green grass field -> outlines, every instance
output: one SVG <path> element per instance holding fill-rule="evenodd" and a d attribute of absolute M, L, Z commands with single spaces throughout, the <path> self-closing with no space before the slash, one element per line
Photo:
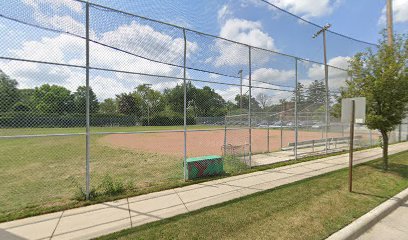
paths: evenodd
<path fill-rule="evenodd" d="M 94 199 L 89 202 L 83 201 L 83 192 L 85 180 L 85 136 L 81 135 L 71 136 L 58 136 L 27 138 L 0 138 L 0 197 L 0 222 L 84 205 L 176 187 L 197 182 L 184 182 L 183 177 L 183 166 L 181 157 L 169 156 L 161 154 L 136 151 L 109 146 L 98 140 L 105 135 L 97 134 L 91 136 L 91 159 L 90 163 L 91 175 L 91 185 Z M 83 128 L 39 128 L 35 129 L 0 129 L 0 136 L 7 136 L 33 134 L 77 133 L 85 132 Z M 237 159 L 231 158 L 225 158 L 224 165 L 226 176 L 260 170 L 295 163 L 294 161 L 251 169 Z M 92 128 L 92 132 L 121 132 L 171 130 L 180 130 L 183 126 L 145 127 L 132 127 Z M 219 128 L 217 126 L 189 126 L 189 129 Z M 303 159 L 305 161 L 315 159 L 316 157 Z"/>
<path fill-rule="evenodd" d="M 408 151 L 390 157 L 390 168 L 389 172 L 383 172 L 381 161 L 378 160 L 363 164 L 355 168 L 354 175 L 354 192 L 349 194 L 347 181 L 348 171 L 345 169 L 280 187 L 276 189 L 264 192 L 186 214 L 144 225 L 102 237 L 100 240 L 109 239 L 118 239 L 122 240 L 133 239 L 305 239 L 324 239 L 392 196 L 408 187 Z"/>
<path fill-rule="evenodd" d="M 85 181 L 85 136 L 78 135 L 76 136 L 60 136 L 25 138 L 6 138 L 0 139 L 0 188 L 0 222 L 7 221 L 19 218 L 83 205 L 131 195 L 136 195 L 179 186 L 192 183 L 183 181 L 183 158 L 152 153 L 141 152 L 107 146 L 98 140 L 105 135 L 91 135 L 91 154 L 90 166 L 91 170 L 91 189 L 97 193 L 92 202 L 86 202 L 81 199 Z M 39 134 L 64 133 L 74 133 L 84 131 L 80 128 L 55 129 L 49 128 L 42 129 L 1 129 L 1 135 Z M 104 132 L 172 130 L 183 127 L 170 127 L 95 128 L 94 131 Z M 245 168 L 244 164 L 234 159 L 230 158 L 225 160 L 225 169 L 227 173 L 238 173 Z M 188 129 L 203 129 L 203 126 L 192 126 Z"/>

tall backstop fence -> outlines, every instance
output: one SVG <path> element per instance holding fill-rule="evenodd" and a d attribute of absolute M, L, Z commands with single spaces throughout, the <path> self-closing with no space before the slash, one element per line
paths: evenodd
<path fill-rule="evenodd" d="M 49 208 L 67 205 L 79 199 L 131 192 L 137 194 L 178 186 L 185 180 L 229 174 L 236 174 L 259 164 L 255 158 L 262 156 L 273 158 L 275 154 L 288 160 L 318 154 L 324 154 L 347 149 L 349 126 L 339 121 L 340 90 L 351 77 L 346 69 L 320 63 L 211 35 L 80 0 L 67 0 L 63 7 L 42 0 L 24 1 L 13 0 L 0 2 L 0 24 L 17 33 L 0 37 L 3 46 L 0 50 L 0 98 L 0 176 L 3 180 L 0 184 L 0 216 L 6 216 L 27 204 L 35 210 L 45 202 L 50 204 Z M 380 144 L 380 136 L 363 125 L 356 125 L 356 147 L 374 146 Z M 406 121 L 391 134 L 391 142 L 406 141 L 408 134 Z M 348 60 L 340 57 L 338 61 Z"/>

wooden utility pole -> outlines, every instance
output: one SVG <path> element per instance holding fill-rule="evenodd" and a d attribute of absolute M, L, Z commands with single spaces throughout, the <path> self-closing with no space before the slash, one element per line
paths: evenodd
<path fill-rule="evenodd" d="M 350 130 L 350 134 L 349 153 L 349 192 L 352 192 L 352 188 L 353 170 L 353 156 L 354 138 L 354 133 L 355 115 L 355 100 L 352 100 L 351 103 L 351 111 Z"/>
<path fill-rule="evenodd" d="M 387 22 L 387 27 L 388 41 L 388 45 L 391 46 L 393 45 L 393 19 L 392 4 L 392 0 L 387 0 L 386 8 Z"/>

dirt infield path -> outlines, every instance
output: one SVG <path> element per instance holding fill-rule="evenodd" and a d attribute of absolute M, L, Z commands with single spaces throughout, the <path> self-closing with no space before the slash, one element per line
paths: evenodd
<path fill-rule="evenodd" d="M 110 134 L 105 136 L 100 139 L 101 143 L 110 146 L 146 152 L 157 153 L 178 156 L 183 156 L 183 144 L 184 136 L 183 132 L 160 132 L 162 133 L 124 134 Z M 221 148 L 224 144 L 224 130 L 213 130 L 211 131 L 199 131 L 187 132 L 187 155 L 190 157 L 208 155 L 218 155 L 222 154 Z M 252 129 L 252 151 L 255 153 L 267 152 L 268 148 L 267 137 L 267 129 Z M 228 130 L 226 136 L 227 144 L 238 145 L 249 144 L 249 138 L 248 129 L 242 130 Z M 269 151 L 276 151 L 280 149 L 281 141 L 281 130 L 270 130 L 269 135 Z M 299 131 L 299 141 L 316 139 L 321 139 L 322 135 L 321 132 Z M 284 147 L 290 142 L 294 141 L 294 130 L 284 130 L 282 141 Z M 340 136 L 340 134 L 331 134 L 331 137 Z"/>

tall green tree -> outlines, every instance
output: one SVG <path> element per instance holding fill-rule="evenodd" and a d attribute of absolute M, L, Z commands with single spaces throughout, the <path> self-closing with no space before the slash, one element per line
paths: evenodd
<path fill-rule="evenodd" d="M 396 35 L 393 46 L 387 46 L 386 37 L 384 34 L 377 51 L 368 50 L 365 52 L 356 54 L 350 62 L 353 79 L 346 81 L 346 86 L 341 91 L 341 97 L 366 97 L 367 105 L 366 125 L 370 129 L 376 129 L 381 133 L 383 142 L 383 154 L 384 168 L 388 170 L 388 156 L 389 134 L 403 119 L 406 115 L 408 102 L 408 73 L 407 69 L 408 53 L 408 42 L 406 36 Z"/>
<path fill-rule="evenodd" d="M 225 101 L 222 97 L 222 96 L 215 92 L 216 91 L 208 86 L 205 86 L 201 89 L 196 89 L 194 99 L 196 110 L 195 115 L 198 116 L 208 117 L 213 116 L 221 116 L 225 115 L 226 111 L 225 106 Z"/>
<path fill-rule="evenodd" d="M 307 88 L 305 94 L 306 92 L 306 100 L 307 104 L 312 105 L 312 104 L 318 106 L 325 104 L 325 85 L 323 79 L 322 81 L 318 80 L 314 80 Z"/>
<path fill-rule="evenodd" d="M 137 86 L 134 93 L 133 94 L 136 99 L 140 99 L 142 108 L 144 115 L 147 115 L 147 112 L 150 112 L 151 115 L 158 113 L 164 110 L 165 105 L 164 100 L 164 98 L 160 91 L 157 91 L 151 88 L 150 85 L 144 84 Z"/>
<path fill-rule="evenodd" d="M 105 99 L 102 103 L 101 101 L 99 108 L 99 112 L 106 114 L 113 114 L 117 112 L 117 110 L 116 101 L 114 99 L 110 98 L 107 98 L 109 99 Z"/>
<path fill-rule="evenodd" d="M 177 113 L 183 114 L 184 110 L 184 83 L 173 88 L 164 90 L 164 94 L 165 100 L 171 110 Z M 186 88 L 187 92 L 187 105 L 190 109 L 194 109 L 195 104 L 194 102 L 194 98 L 196 90 L 196 88 L 191 82 L 187 82 Z"/>
<path fill-rule="evenodd" d="M 303 104 L 306 102 L 306 91 L 305 93 L 304 85 L 302 83 L 298 82 L 297 88 L 298 100 L 298 104 L 302 105 Z M 294 92 L 291 100 L 294 102 L 295 100 L 295 94 Z"/>
<path fill-rule="evenodd" d="M 139 104 L 137 104 L 137 100 L 135 98 L 132 93 L 123 93 L 121 94 L 116 96 L 116 100 L 118 108 L 118 112 L 122 114 L 128 115 L 132 115 L 141 116 L 141 109 Z"/>
<path fill-rule="evenodd" d="M 35 88 L 33 95 L 33 100 L 35 107 L 35 109 L 41 112 L 46 113 L 59 113 L 57 114 L 71 113 L 75 111 L 74 99 L 73 96 L 69 90 L 61 86 L 54 85 L 50 86 L 48 83 L 43 85 Z"/>
<path fill-rule="evenodd" d="M 86 112 L 86 86 L 79 86 L 76 91 L 76 92 L 73 93 L 74 102 L 75 106 L 75 112 L 85 114 Z M 94 113 L 98 112 L 99 108 L 99 103 L 95 93 L 93 92 L 92 88 L 89 88 L 89 109 L 91 114 Z"/>
<path fill-rule="evenodd" d="M 14 104 L 16 104 L 19 100 L 19 96 L 17 86 L 18 84 L 16 80 L 12 79 L 2 71 L 0 69 L 0 112 L 6 112 L 10 110 Z"/>

